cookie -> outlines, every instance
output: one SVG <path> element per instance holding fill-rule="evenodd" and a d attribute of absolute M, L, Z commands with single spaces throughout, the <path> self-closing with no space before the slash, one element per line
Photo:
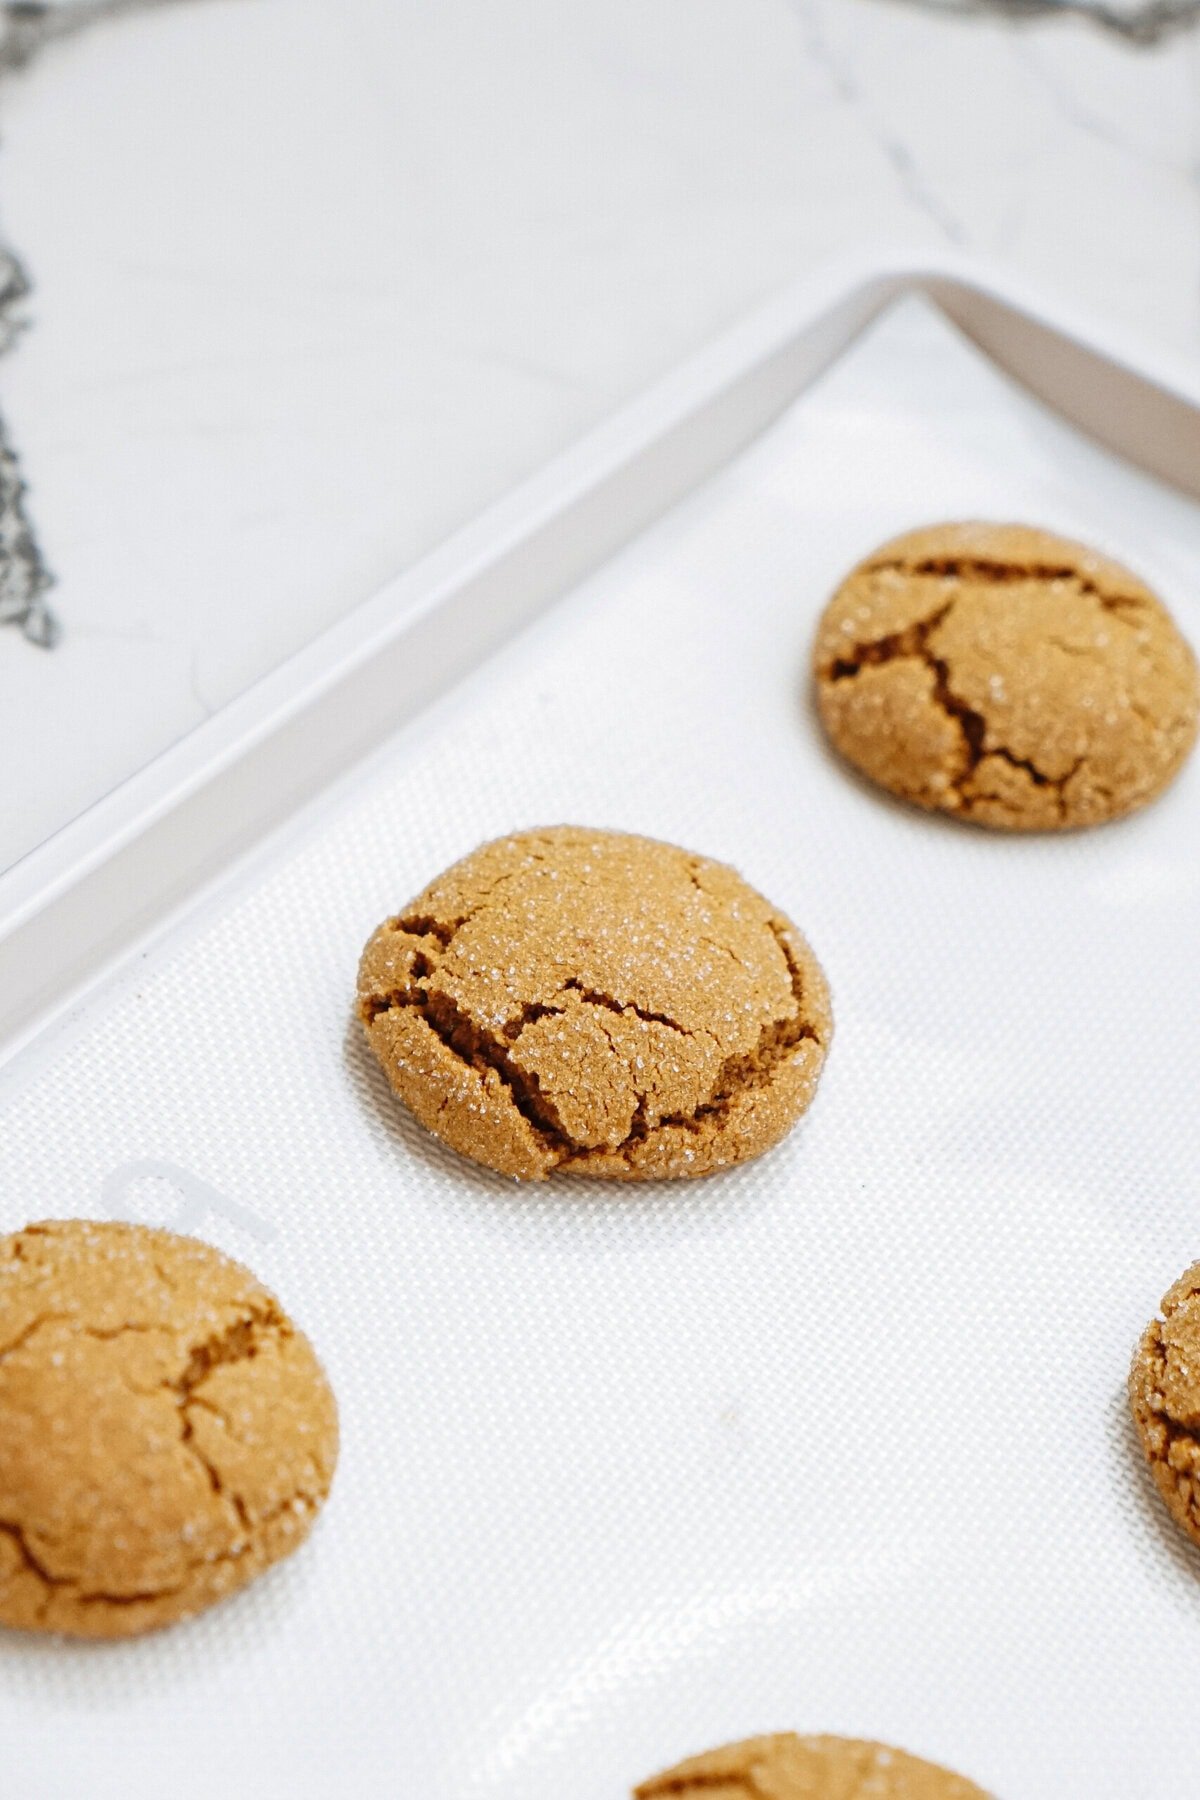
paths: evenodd
<path fill-rule="evenodd" d="M 1128 570 L 1081 545 L 1023 526 L 969 523 L 927 527 L 888 542 L 850 573 L 830 601 L 818 627 L 814 659 L 819 713 L 834 747 L 869 779 L 910 802 L 1006 831 L 1047 830 L 1096 824 L 1129 813 L 1155 797 L 1178 772 L 1196 738 L 1199 690 L 1196 660 L 1161 601 Z"/>
<path fill-rule="evenodd" d="M 820 967 L 795 927 L 729 868 L 655 840 L 612 832 L 560 827 L 521 833 L 489 843 L 457 863 L 372 935 L 359 964 L 358 1004 L 367 1039 L 396 1092 L 422 1124 L 463 1155 L 509 1176 L 540 1180 L 555 1170 L 622 1179 L 699 1176 L 758 1155 L 781 1139 L 813 1099 L 831 1031 L 828 991 Z"/>
<path fill-rule="evenodd" d="M 1131 1371 L 1130 1394 L 1133 1416 L 1151 1473 L 1173 1519 L 1193 1540 L 1200 1544 L 1200 1266 L 1199 1262 L 1188 1269 L 1163 1297 L 1160 1316 L 1150 1323 L 1138 1344 Z"/>
<path fill-rule="evenodd" d="M 634 1800 L 745 1800 L 988 1800 L 981 1789 L 961 1777 L 900 1751 L 872 1743 L 827 1736 L 801 1737 L 790 1733 L 754 1738 L 697 1756 L 638 1786 Z"/>
<path fill-rule="evenodd" d="M 303 1542 L 329 1489 L 339 1442 L 334 1398 L 309 1343 L 250 1272 L 198 1240 L 136 1225 L 71 1221 L 33 1225 L 0 1241 L 0 1624 L 92 1638 L 122 1638 L 186 1618 L 240 1588 Z"/>

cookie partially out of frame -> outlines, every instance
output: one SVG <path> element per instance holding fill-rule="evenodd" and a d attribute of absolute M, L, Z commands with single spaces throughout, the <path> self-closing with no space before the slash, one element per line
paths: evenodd
<path fill-rule="evenodd" d="M 1134 1420 L 1151 1474 L 1173 1520 L 1195 1542 L 1200 1544 L 1200 1265 L 1191 1266 L 1164 1295 L 1159 1316 L 1148 1325 L 1135 1352 L 1130 1379 L 1130 1396 Z"/>
<path fill-rule="evenodd" d="M 699 1755 L 639 1785 L 634 1800 L 778 1800 L 988 1800 L 982 1790 L 960 1776 L 898 1750 L 874 1743 L 829 1736 L 802 1737 L 789 1733 L 754 1738 Z"/>
<path fill-rule="evenodd" d="M 995 828 L 1018 831 L 1092 825 L 1129 813 L 1153 799 L 1177 774 L 1195 739 L 1200 689 L 1195 657 L 1159 598 L 1127 569 L 1080 544 L 1025 526 L 967 523 L 931 526 L 887 542 L 850 573 L 829 602 L 818 628 L 814 655 L 817 701 L 827 735 L 840 753 L 872 781 L 908 801 Z"/>
<path fill-rule="evenodd" d="M 756 1156 L 778 1142 L 812 1101 L 832 1030 L 828 994 L 821 969 L 795 926 L 730 868 L 644 837 L 565 826 L 516 834 L 485 845 L 452 867 L 372 935 L 360 962 L 357 1003 L 369 1043 L 397 1094 L 425 1126 L 460 1153 L 506 1175 L 537 1180 L 556 1170 L 625 1180 L 702 1175 Z"/>
<path fill-rule="evenodd" d="M 244 1268 L 200 1241 L 138 1225 L 69 1221 L 33 1225 L 0 1241 L 0 1625 L 93 1638 L 121 1638 L 185 1619 L 235 1591 L 302 1544 L 329 1489 L 339 1446 L 335 1401 L 315 1354 L 269 1292 Z"/>

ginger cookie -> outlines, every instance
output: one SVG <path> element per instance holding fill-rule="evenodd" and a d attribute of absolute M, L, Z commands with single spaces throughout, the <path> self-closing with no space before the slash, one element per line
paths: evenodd
<path fill-rule="evenodd" d="M 968 523 L 931 526 L 886 543 L 850 573 L 832 598 L 818 626 L 814 658 L 819 712 L 833 746 L 868 778 L 914 804 L 1003 830 L 1047 830 L 1096 824 L 1129 813 L 1155 797 L 1179 771 L 1196 736 L 1200 684 L 1194 655 L 1161 601 L 1127 569 L 1081 545 L 1023 526 Z"/>
<path fill-rule="evenodd" d="M 1173 1519 L 1195 1542 L 1200 1543 L 1200 1266 L 1199 1262 L 1188 1269 L 1163 1297 L 1160 1316 L 1150 1323 L 1137 1346 L 1130 1377 L 1130 1399 L 1135 1422 L 1150 1471 Z"/>
<path fill-rule="evenodd" d="M 754 1738 L 699 1755 L 643 1783 L 635 1791 L 635 1800 L 732 1800 L 988 1800 L 981 1789 L 963 1778 L 898 1750 L 872 1743 L 828 1736 L 802 1737 L 790 1733 Z"/>
<path fill-rule="evenodd" d="M 300 1545 L 328 1492 L 337 1456 L 338 1434 L 335 1400 L 310 1344 L 251 1273 L 201 1241 L 137 1225 L 68 1221 L 33 1225 L 0 1241 L 0 1624 L 92 1638 L 126 1637 L 188 1617 L 238 1589 Z"/>
<path fill-rule="evenodd" d="M 509 1176 L 540 1180 L 555 1170 L 620 1179 L 697 1176 L 755 1157 L 780 1140 L 813 1099 L 831 1032 L 828 990 L 821 969 L 797 929 L 730 868 L 661 842 L 613 832 L 559 827 L 521 833 L 489 843 L 458 862 L 373 934 L 360 961 L 357 1005 L 371 1047 L 397 1093 L 422 1124 L 463 1155 Z"/>

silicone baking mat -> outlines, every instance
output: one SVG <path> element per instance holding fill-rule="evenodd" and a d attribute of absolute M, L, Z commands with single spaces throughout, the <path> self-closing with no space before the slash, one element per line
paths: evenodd
<path fill-rule="evenodd" d="M 1169 1527 L 1140 1466 L 1122 1395 L 1131 1345 L 1167 1285 L 1200 1250 L 1196 1219 L 1200 765 L 1142 817 L 1086 835 L 1010 840 L 922 817 L 865 789 L 825 753 L 806 695 L 813 621 L 840 573 L 882 537 L 922 520 L 979 515 L 1037 520 L 1105 546 L 1146 574 L 1199 637 L 1200 510 L 1083 442 L 1004 381 L 937 316 L 913 300 L 893 310 L 756 445 L 403 734 L 261 865 L 91 1003 L 10 1076 L 0 1123 L 1 1227 L 51 1215 L 178 1217 L 253 1264 L 317 1341 L 343 1406 L 344 1455 L 330 1505 L 307 1549 L 242 1596 L 178 1631 L 106 1649 L 0 1635 L 0 1792 L 30 1800 L 233 1794 L 516 1800 L 620 1800 L 633 1780 L 688 1752 L 749 1732 L 790 1727 L 879 1736 L 954 1765 L 1006 1800 L 1126 1800 L 1189 1789 L 1200 1682 L 1200 1560 Z M 463 1164 L 406 1121 L 366 1056 L 349 1009 L 358 950 L 370 927 L 481 838 L 563 819 L 653 833 L 734 863 L 808 933 L 832 981 L 838 1030 L 816 1107 L 781 1149 L 758 1163 L 697 1185 L 521 1187 Z"/>

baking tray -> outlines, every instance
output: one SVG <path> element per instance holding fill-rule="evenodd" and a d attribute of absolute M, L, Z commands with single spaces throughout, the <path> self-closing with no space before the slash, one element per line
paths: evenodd
<path fill-rule="evenodd" d="M 920 816 L 869 792 L 825 754 L 807 699 L 805 671 L 815 616 L 841 572 L 881 538 L 920 520 L 979 515 L 1040 521 L 1123 555 L 1163 592 L 1193 637 L 1200 566 L 1200 408 L 1185 379 L 964 264 L 839 272 L 781 299 L 623 414 L 12 871 L 0 885 L 2 1229 L 45 1215 L 112 1215 L 183 1224 L 251 1262 L 317 1340 L 343 1405 L 344 1457 L 329 1509 L 306 1550 L 241 1596 L 173 1633 L 103 1649 L 0 1635 L 0 1794 L 410 1796 L 439 1800 L 619 1800 L 636 1778 L 710 1742 L 787 1726 L 881 1737 L 959 1767 L 1005 1800 L 1127 1800 L 1186 1787 L 1199 1682 L 1200 1561 L 1168 1526 L 1139 1466 L 1122 1396 L 1130 1346 L 1165 1286 L 1196 1253 L 1194 1075 L 1200 1032 L 1189 961 L 1200 916 L 1200 776 L 1192 769 L 1146 814 L 1094 833 L 1011 841 Z M 406 1121 L 365 1053 L 350 1011 L 356 953 L 370 928 L 458 853 L 511 827 L 566 820 L 651 832 L 735 863 L 809 934 L 833 981 L 838 1033 L 814 1111 L 761 1162 L 696 1185 L 522 1187 L 463 1164 Z"/>

